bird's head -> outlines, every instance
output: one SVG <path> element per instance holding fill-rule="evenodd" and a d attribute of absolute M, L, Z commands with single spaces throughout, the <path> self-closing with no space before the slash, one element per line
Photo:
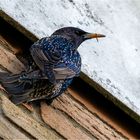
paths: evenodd
<path fill-rule="evenodd" d="M 60 29 L 59 29 L 55 31 L 52 35 L 59 35 L 63 36 L 73 42 L 74 45 L 75 43 L 75 49 L 77 49 L 82 42 L 88 39 L 90 39 L 94 38 L 98 40 L 98 38 L 101 38 L 106 36 L 102 34 L 93 33 L 89 33 L 82 30 L 78 28 L 74 27 L 65 27 Z"/>

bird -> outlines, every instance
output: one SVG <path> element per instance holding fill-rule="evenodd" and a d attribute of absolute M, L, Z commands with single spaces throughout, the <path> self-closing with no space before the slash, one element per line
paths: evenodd
<path fill-rule="evenodd" d="M 28 59 L 29 65 L 29 67 L 24 71 L 18 74 L 13 74 L 6 72 L 0 72 L 0 84 L 4 87 L 8 94 L 11 101 L 16 104 L 27 103 L 32 101 L 37 100 L 45 99 L 48 104 L 52 103 L 54 99 L 61 95 L 68 87 L 71 83 L 74 78 L 79 76 L 81 71 L 81 57 L 78 51 L 78 47 L 86 40 L 94 38 L 96 39 L 100 38 L 105 37 L 105 35 L 96 33 L 89 33 L 81 29 L 74 27 L 63 27 L 53 32 L 49 37 L 45 37 L 37 41 L 29 48 L 30 54 L 30 59 Z"/>

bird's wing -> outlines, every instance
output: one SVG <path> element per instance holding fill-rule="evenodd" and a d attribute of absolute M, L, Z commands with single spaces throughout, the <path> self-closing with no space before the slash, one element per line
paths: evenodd
<path fill-rule="evenodd" d="M 71 69 L 68 68 L 68 67 L 65 67 L 61 68 L 55 68 L 53 69 L 55 76 L 56 79 L 65 79 L 72 78 L 76 76 L 76 72 Z"/>
<path fill-rule="evenodd" d="M 48 78 L 50 82 L 55 83 L 57 79 L 61 78 L 62 79 L 70 78 L 75 76 L 76 74 L 74 70 L 72 69 L 75 67 L 70 68 L 70 64 L 67 68 L 67 66 L 59 67 L 61 65 L 57 65 L 59 61 L 61 61 L 62 58 L 67 52 L 64 51 L 64 48 L 69 47 L 70 44 L 68 40 L 64 38 L 57 37 L 55 38 L 44 38 L 40 40 L 34 44 L 32 46 L 30 50 L 31 52 L 31 54 L 35 62 L 43 72 L 44 73 L 45 73 Z M 62 63 L 63 64 L 65 61 Z M 57 67 L 54 67 L 55 66 Z"/>
<path fill-rule="evenodd" d="M 31 46 L 30 50 L 32 57 L 33 58 L 35 62 L 42 71 L 44 71 L 44 62 L 47 63 L 49 63 L 49 61 L 47 57 L 45 55 L 43 51 L 43 48 L 48 45 L 48 39 L 50 38 L 43 38 L 41 39 L 36 42 Z"/>
<path fill-rule="evenodd" d="M 81 60 L 80 55 L 76 60 L 76 62 L 73 62 L 73 59 L 69 59 L 72 60 L 68 62 L 70 63 L 67 63 L 67 66 L 65 63 L 61 64 L 59 64 L 55 67 L 53 69 L 56 79 L 67 79 L 72 78 L 76 76 L 79 76 L 79 74 L 81 70 Z"/>
<path fill-rule="evenodd" d="M 66 55 L 66 57 L 63 57 L 63 59 L 62 63 L 59 63 L 55 66 L 54 66 L 53 70 L 55 74 L 56 79 L 67 79 L 72 78 L 76 76 L 79 76 L 79 74 L 81 70 L 81 59 L 80 54 L 76 51 L 73 53 L 68 54 L 70 55 Z"/>

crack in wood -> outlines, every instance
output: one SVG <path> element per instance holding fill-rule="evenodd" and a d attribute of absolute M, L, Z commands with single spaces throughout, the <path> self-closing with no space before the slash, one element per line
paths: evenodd
<path fill-rule="evenodd" d="M 21 127 L 13 121 L 6 116 L 5 115 L 4 113 L 3 115 L 6 119 L 6 121 L 10 124 L 16 129 L 18 130 L 23 134 L 30 139 L 37 139 L 35 137 L 26 131 Z"/>
<path fill-rule="evenodd" d="M 52 131 L 59 137 L 61 138 L 59 139 L 67 139 L 57 131 L 55 131 L 57 130 L 53 128 L 48 124 L 44 123 L 44 121 L 41 115 L 41 107 L 40 109 L 41 105 L 40 107 L 40 102 L 36 101 L 37 102 L 33 103 L 34 109 L 34 113 L 33 117 L 41 124 L 45 127 L 46 127 Z"/>
<path fill-rule="evenodd" d="M 94 128 L 96 132 L 92 132 L 92 133 L 86 128 L 82 125 L 75 119 L 67 113 L 61 109 L 54 106 L 52 106 L 54 109 L 60 111 L 67 119 L 68 117 L 68 121 L 69 120 L 74 124 L 78 126 L 78 128 L 79 128 L 86 134 L 93 139 L 100 139 L 98 140 L 102 139 L 106 139 L 104 138 L 109 139 L 107 136 L 102 133 L 94 126 L 92 127 Z M 104 137 L 105 138 L 102 137 L 103 135 Z M 97 134 L 98 133 L 100 134 Z"/>
<path fill-rule="evenodd" d="M 73 97 L 72 95 L 67 92 L 69 91 L 66 92 L 67 96 L 68 96 L 73 100 L 78 103 L 89 112 L 101 121 L 105 124 L 111 128 L 113 129 L 111 130 L 113 130 L 120 135 L 126 139 L 128 139 L 128 137 L 127 137 L 122 133 L 116 129 L 110 124 L 106 121 L 104 120 L 98 115 L 90 110 L 81 102 L 75 98 L 74 99 L 74 95 Z M 88 115 L 88 114 L 87 113 L 87 115 Z"/>
<path fill-rule="evenodd" d="M 99 134 L 103 132 L 101 131 L 104 131 L 104 134 L 101 136 L 105 135 L 106 139 L 107 137 L 111 138 L 114 137 L 114 135 L 113 137 L 115 131 L 111 127 L 106 124 L 102 122 L 103 121 L 95 117 L 95 116 L 94 114 L 94 118 L 91 119 L 90 120 L 89 115 L 93 117 L 91 113 L 90 112 L 86 114 L 86 112 L 89 112 L 85 109 L 87 108 L 82 107 L 80 103 L 80 105 L 76 102 L 70 100 L 70 97 L 66 96 L 68 95 L 63 95 L 62 98 L 58 98 L 58 103 L 53 104 L 55 107 L 66 112 L 69 115 L 73 117 L 73 119 L 79 123 L 89 131 L 92 133 L 93 133 L 95 129 L 93 131 L 93 126 L 90 124 L 92 123 L 97 127 L 98 127 L 98 131 L 97 131 Z M 115 138 L 116 137 L 119 138 L 124 138 L 123 136 L 118 134 L 119 133 L 115 133 Z M 88 119 L 88 122 L 87 120 L 83 120 L 82 122 L 82 119 L 83 117 Z M 80 111 L 79 108 L 81 107 L 83 110 Z M 65 101 L 65 103 L 60 102 L 62 101 L 61 100 Z M 93 119 L 94 119 L 94 123 L 93 123 Z M 71 111 L 73 110 L 74 112 Z M 65 104 L 65 107 L 64 105 Z M 81 116 L 78 116 L 79 115 Z M 109 129 L 106 129 L 107 128 Z"/>
<path fill-rule="evenodd" d="M 5 97 L 3 96 L 5 95 L 0 95 L 0 96 L 2 100 L 2 109 L 6 117 L 7 117 L 12 121 L 18 125 L 20 127 L 32 135 L 37 139 L 56 139 L 60 137 L 58 137 L 54 134 L 53 133 L 53 132 L 48 129 L 40 124 L 32 118 L 28 116 L 24 113 L 23 113 L 21 109 L 12 103 Z M 33 127 L 30 127 L 31 126 Z"/>
<path fill-rule="evenodd" d="M 57 110 L 57 113 L 64 114 L 62 115 L 66 117 L 64 118 L 67 118 L 74 126 L 80 128 L 78 129 L 82 129 L 80 130 L 87 135 L 92 139 L 99 139 L 95 136 L 97 135 L 95 135 L 90 132 L 80 124 L 68 114 L 64 111 L 60 109 L 55 107 L 55 106 L 52 105 L 51 107 L 56 110 Z"/>

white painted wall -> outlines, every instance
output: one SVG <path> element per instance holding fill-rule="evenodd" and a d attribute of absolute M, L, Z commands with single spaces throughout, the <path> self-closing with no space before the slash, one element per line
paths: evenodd
<path fill-rule="evenodd" d="M 82 70 L 83 72 L 107 90 L 114 96 L 136 112 L 136 113 L 140 115 L 140 42 L 140 1 L 138 0 L 0 0 L 0 6 L 2 9 L 4 11 L 13 18 L 34 34 L 40 38 L 46 36 L 50 35 L 53 31 L 61 27 L 66 26 L 75 26 L 90 32 L 95 32 L 105 34 L 106 38 L 102 39 L 98 42 L 95 40 L 90 40 L 83 43 L 79 50 L 82 57 L 82 63 L 83 61 Z"/>

